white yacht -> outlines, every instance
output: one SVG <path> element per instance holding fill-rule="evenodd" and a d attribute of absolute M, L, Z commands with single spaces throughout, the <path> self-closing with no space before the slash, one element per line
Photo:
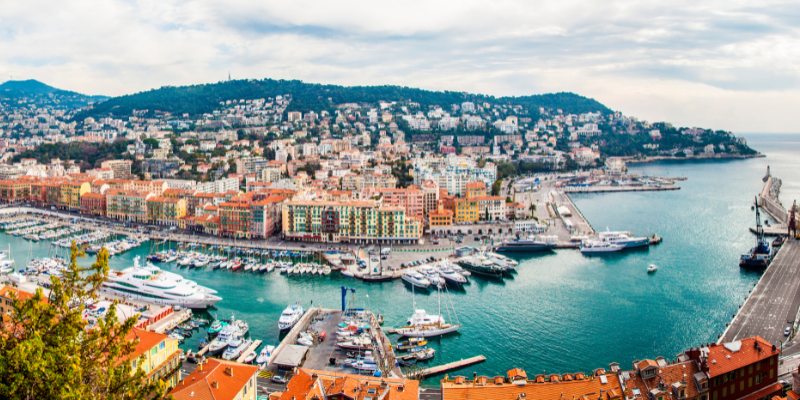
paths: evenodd
<path fill-rule="evenodd" d="M 445 282 L 456 286 L 460 286 L 467 283 L 468 281 L 466 277 L 447 264 L 444 264 L 438 268 L 438 273 L 445 281 Z"/>
<path fill-rule="evenodd" d="M 650 242 L 649 238 L 645 237 L 634 237 L 630 232 L 624 231 L 607 231 L 603 232 L 599 232 L 598 236 L 601 241 L 621 245 L 625 248 L 636 248 L 649 246 Z"/>
<path fill-rule="evenodd" d="M 104 292 L 122 297 L 161 305 L 180 306 L 195 309 L 206 308 L 213 305 L 221 299 L 215 290 L 202 286 L 177 274 L 163 270 L 149 263 L 143 267 L 139 265 L 139 256 L 134 259 L 134 266 L 118 271 L 111 271 L 102 286 Z"/>
<path fill-rule="evenodd" d="M 299 304 L 296 303 L 291 305 L 284 309 L 279 319 L 278 324 L 280 330 L 283 331 L 291 329 L 300 319 L 304 313 L 303 307 Z"/>
<path fill-rule="evenodd" d="M 248 339 L 244 340 L 243 339 L 239 339 L 229 343 L 226 349 L 222 354 L 222 358 L 226 360 L 232 360 L 236 359 L 251 345 L 253 341 Z"/>
<path fill-rule="evenodd" d="M 427 289 L 431 286 L 431 282 L 422 274 L 416 271 L 409 271 L 402 274 L 402 280 L 408 283 L 414 287 L 423 289 Z"/>
<path fill-rule="evenodd" d="M 244 335 L 237 324 L 232 323 L 225 326 L 219 333 L 216 338 L 209 343 L 208 348 L 208 353 L 213 354 L 218 353 L 230 345 L 237 347 L 241 344 L 242 339 Z"/>
<path fill-rule="evenodd" d="M 15 264 L 14 260 L 10 258 L 10 249 L 9 252 L 4 251 L 0 252 L 0 274 L 7 274 L 11 273 L 15 271 Z"/>
<path fill-rule="evenodd" d="M 599 254 L 613 252 L 617 252 L 622 250 L 626 247 L 622 244 L 600 241 L 584 241 L 580 247 L 581 253 L 586 254 Z"/>
<path fill-rule="evenodd" d="M 266 345 L 259 353 L 256 359 L 256 363 L 260 365 L 264 365 L 269 363 L 273 352 L 275 350 L 275 346 L 270 345 Z"/>
<path fill-rule="evenodd" d="M 440 315 L 433 315 L 427 314 L 425 310 L 417 309 L 408 321 L 408 325 L 404 327 L 396 329 L 396 333 L 405 337 L 435 337 L 444 335 L 458 331 L 462 325 L 458 324 L 450 324 L 445 322 L 444 318 Z"/>

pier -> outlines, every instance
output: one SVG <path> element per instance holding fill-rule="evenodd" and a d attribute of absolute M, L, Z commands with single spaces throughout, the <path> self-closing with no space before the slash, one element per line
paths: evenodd
<path fill-rule="evenodd" d="M 188 309 L 183 309 L 183 310 L 175 312 L 149 326 L 148 325 L 148 330 L 158 333 L 164 333 L 170 330 L 188 320 L 192 318 L 192 311 Z"/>
<path fill-rule="evenodd" d="M 251 343 L 251 345 L 246 348 L 235 361 L 240 363 L 244 362 L 244 360 L 249 353 L 253 352 L 261 345 L 262 341 L 263 340 L 257 339 Z"/>
<path fill-rule="evenodd" d="M 483 362 L 487 359 L 483 354 L 469 358 L 463 359 L 440 365 L 416 371 L 407 375 L 408 378 L 417 379 L 422 379 L 426 377 L 443 373 Z"/>
<path fill-rule="evenodd" d="M 783 334 L 786 327 L 795 325 L 800 307 L 800 241 L 790 239 L 785 242 L 721 337 L 718 342 L 728 342 L 751 336 L 758 335 L 775 344 L 781 343 L 788 338 Z"/>

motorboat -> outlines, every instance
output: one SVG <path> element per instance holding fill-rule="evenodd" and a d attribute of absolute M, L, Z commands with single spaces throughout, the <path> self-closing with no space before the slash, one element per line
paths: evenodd
<path fill-rule="evenodd" d="M 136 256 L 134 260 L 134 266 L 118 271 L 113 270 L 109 273 L 107 279 L 102 283 L 101 291 L 128 299 L 132 299 L 154 304 L 185 307 L 193 309 L 201 309 L 210 307 L 219 301 L 221 297 L 217 296 L 215 290 L 202 286 L 175 273 L 164 271 L 150 263 L 141 267 L 139 263 L 140 257 Z"/>
<path fill-rule="evenodd" d="M 372 348 L 372 342 L 370 338 L 366 336 L 356 336 L 358 337 L 353 337 L 346 340 L 337 342 L 336 346 L 343 349 L 348 350 L 367 350 Z"/>
<path fill-rule="evenodd" d="M 284 331 L 291 329 L 300 319 L 304 313 L 303 307 L 300 304 L 297 303 L 290 305 L 285 309 L 284 309 L 279 319 L 278 324 L 279 330 Z"/>
<path fill-rule="evenodd" d="M 618 252 L 624 249 L 626 247 L 622 244 L 602 241 L 596 240 L 591 240 L 589 241 L 585 241 L 581 244 L 580 249 L 581 253 L 586 254 L 602 254 L 607 253 Z"/>
<path fill-rule="evenodd" d="M 506 269 L 500 266 L 490 262 L 483 257 L 475 256 L 468 256 L 458 259 L 457 263 L 466 270 L 474 274 L 489 278 L 502 279 L 506 273 Z"/>
<path fill-rule="evenodd" d="M 416 288 L 427 289 L 431 286 L 431 282 L 422 274 L 416 271 L 408 271 L 403 273 L 401 279 Z"/>
<path fill-rule="evenodd" d="M 444 279 L 446 283 L 457 287 L 462 285 L 468 283 L 467 278 L 460 273 L 455 271 L 452 267 L 448 265 L 438 267 L 438 273 L 442 279 Z"/>
<path fill-rule="evenodd" d="M 207 329 L 207 333 L 211 335 L 214 335 L 220 332 L 224 327 L 228 325 L 228 322 L 223 320 L 215 320 Z"/>
<path fill-rule="evenodd" d="M 513 239 L 504 241 L 499 245 L 494 248 L 495 251 L 509 253 L 526 253 L 547 252 L 553 250 L 555 247 L 555 243 L 541 240 L 530 237 L 531 238 L 520 238 L 518 237 Z"/>
<path fill-rule="evenodd" d="M 650 264 L 649 266 L 648 264 L 647 271 L 649 273 L 653 273 L 657 271 L 658 270 L 658 266 L 654 264 Z"/>
<path fill-rule="evenodd" d="M 605 242 L 622 245 L 625 249 L 644 247 L 650 246 L 650 238 L 646 237 L 634 237 L 630 232 L 622 231 L 607 231 L 598 233 L 598 238 L 600 241 Z"/>
<path fill-rule="evenodd" d="M 246 340 L 239 339 L 231 342 L 223 353 L 222 358 L 226 360 L 234 360 L 241 356 L 244 351 L 251 345 L 253 341 L 248 339 Z"/>
<path fill-rule="evenodd" d="M 275 346 L 270 345 L 266 345 L 260 352 L 257 357 L 256 359 L 256 363 L 261 365 L 268 364 L 270 361 L 272 354 L 272 353 L 275 349 Z"/>
<path fill-rule="evenodd" d="M 432 267 L 426 267 L 421 269 L 420 273 L 430 282 L 430 285 L 440 289 L 446 285 L 446 282 L 444 278 L 440 276 L 439 271 Z"/>
<path fill-rule="evenodd" d="M 257 353 L 255 351 L 251 351 L 244 357 L 243 362 L 249 364 L 253 362 L 256 358 L 257 357 Z"/>

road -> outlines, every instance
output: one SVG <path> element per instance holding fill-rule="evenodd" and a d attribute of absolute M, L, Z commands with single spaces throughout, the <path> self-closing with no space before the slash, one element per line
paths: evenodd
<path fill-rule="evenodd" d="M 797 347 L 793 341 L 786 341 L 783 329 L 796 323 L 796 318 L 800 304 L 800 242 L 792 240 L 786 242 L 765 272 L 748 298 L 720 339 L 722 343 L 756 335 L 758 335 L 777 345 L 784 345 L 785 349 L 793 349 Z"/>

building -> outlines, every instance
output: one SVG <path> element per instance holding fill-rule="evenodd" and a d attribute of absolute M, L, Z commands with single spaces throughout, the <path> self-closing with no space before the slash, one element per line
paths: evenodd
<path fill-rule="evenodd" d="M 273 394 L 275 400 L 298 400 L 303 399 L 334 400 L 345 399 L 418 400 L 420 395 L 418 381 L 399 378 L 375 377 L 329 371 L 315 370 L 300 368 L 288 383 L 285 391 Z"/>
<path fill-rule="evenodd" d="M 122 221 L 144 223 L 148 223 L 147 202 L 147 198 L 154 195 L 148 192 L 130 191 L 112 189 L 107 191 L 106 196 L 106 216 L 115 219 Z"/>
<path fill-rule="evenodd" d="M 451 226 L 454 222 L 453 215 L 453 211 L 440 207 L 437 209 L 432 211 L 428 214 L 429 226 L 431 228 Z"/>
<path fill-rule="evenodd" d="M 134 350 L 126 359 L 131 361 L 131 366 L 133 370 L 141 368 L 149 380 L 160 380 L 164 382 L 169 389 L 176 386 L 180 380 L 181 374 L 180 370 L 181 364 L 181 356 L 182 352 L 178 346 L 178 341 L 166 335 L 137 328 L 133 329 L 127 338 L 137 341 Z"/>
<path fill-rule="evenodd" d="M 18 179 L 11 179 L 9 180 L 0 180 L 0 202 L 8 204 L 25 201 L 30 197 L 31 189 L 31 185 L 29 182 L 25 182 Z"/>
<path fill-rule="evenodd" d="M 624 395 L 620 381 L 616 373 L 607 373 L 602 369 L 597 369 L 593 375 L 586 375 L 582 373 L 538 375 L 529 380 L 526 372 L 518 367 L 507 371 L 506 376 L 489 377 L 485 376 L 475 376 L 470 381 L 461 375 L 451 378 L 446 376 L 441 382 L 442 400 L 497 399 L 563 400 L 567 399 L 582 400 L 624 400 Z M 647 399 L 643 396 L 641 400 Z"/>
<path fill-rule="evenodd" d="M 3 285 L 0 289 L 0 319 L 4 316 L 9 315 L 13 312 L 13 302 L 15 298 L 23 301 L 33 297 L 33 294 L 16 288 L 15 287 Z"/>
<path fill-rule="evenodd" d="M 183 198 L 179 198 L 160 196 L 151 196 L 146 199 L 147 215 L 148 222 L 168 226 L 177 226 L 179 219 L 187 215 L 187 200 Z"/>
<path fill-rule="evenodd" d="M 250 234 L 251 212 L 250 208 L 251 206 L 250 202 L 239 200 L 233 200 L 221 203 L 218 207 L 218 214 L 220 218 L 220 235 L 238 238 L 249 238 Z"/>
<path fill-rule="evenodd" d="M 61 209 L 76 211 L 81 210 L 81 195 L 91 192 L 91 184 L 87 181 L 68 181 L 62 183 L 60 187 L 60 193 L 58 205 Z"/>
<path fill-rule="evenodd" d="M 507 208 L 505 200 L 502 196 L 480 196 L 470 199 L 478 202 L 479 219 L 483 221 L 498 221 L 507 219 Z"/>
<path fill-rule="evenodd" d="M 257 400 L 257 389 L 256 382 L 259 370 L 257 366 L 243 364 L 214 358 L 210 358 L 198 365 L 196 369 L 171 390 L 169 394 L 174 400 L 192 400 L 203 399 L 226 400 Z"/>
<path fill-rule="evenodd" d="M 415 218 L 421 221 L 424 216 L 424 193 L 417 187 L 413 185 L 407 188 L 380 188 L 374 189 L 370 192 L 381 195 L 384 205 L 403 207 L 406 211 L 407 217 Z"/>
<path fill-rule="evenodd" d="M 687 359 L 694 361 L 699 367 L 699 373 L 694 379 L 702 386 L 707 386 L 708 395 L 706 400 L 762 399 L 777 393 L 781 390 L 781 386 L 778 382 L 778 358 L 780 352 L 777 347 L 758 336 L 727 343 L 713 344 L 703 347 L 690 349 L 685 352 Z"/>
<path fill-rule="evenodd" d="M 109 169 L 112 171 L 114 179 L 131 179 L 134 177 L 132 173 L 132 160 L 108 160 L 101 163 L 101 169 Z"/>
<path fill-rule="evenodd" d="M 321 242 L 386 243 L 418 243 L 422 233 L 421 221 L 406 216 L 406 210 L 402 207 L 382 205 L 380 201 L 372 200 L 350 201 L 302 200 L 285 201 L 282 210 L 282 233 L 285 239 Z"/>
<path fill-rule="evenodd" d="M 89 215 L 104 216 L 106 215 L 106 196 L 102 194 L 89 192 L 82 195 L 80 201 L 80 210 L 81 214 Z"/>
<path fill-rule="evenodd" d="M 481 218 L 478 200 L 470 198 L 457 198 L 455 201 L 454 223 L 471 223 L 478 222 Z"/>

